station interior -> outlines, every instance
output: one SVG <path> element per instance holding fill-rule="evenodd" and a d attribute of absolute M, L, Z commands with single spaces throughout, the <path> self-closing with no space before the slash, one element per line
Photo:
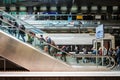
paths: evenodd
<path fill-rule="evenodd" d="M 120 72 L 120 0 L 0 0 L 0 57 L 0 73 L 5 71 L 8 75 L 17 72 L 24 72 L 28 72 L 32 74 L 32 72 L 82 72 L 91 71 L 96 72 L 100 71 L 111 72 Z"/>

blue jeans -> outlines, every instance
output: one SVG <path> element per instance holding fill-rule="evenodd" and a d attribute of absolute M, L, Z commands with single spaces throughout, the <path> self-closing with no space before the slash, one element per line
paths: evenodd
<path fill-rule="evenodd" d="M 118 65 L 120 65 L 120 58 L 118 56 L 117 61 Z"/>
<path fill-rule="evenodd" d="M 25 43 L 25 37 L 24 39 L 25 34 L 20 34 L 19 32 L 18 36 L 18 40 L 20 37 L 21 35 L 21 37 Z"/>

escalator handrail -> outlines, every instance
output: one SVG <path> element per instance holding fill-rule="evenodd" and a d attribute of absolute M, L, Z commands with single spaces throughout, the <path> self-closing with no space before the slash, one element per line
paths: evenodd
<path fill-rule="evenodd" d="M 23 20 L 15 17 L 11 15 L 0 9 L 0 11 L 9 16 L 17 21 L 19 21 L 21 24 L 21 22 L 28 25 L 34 27 L 32 28 L 39 32 L 45 33 L 47 33 L 43 31 L 39 29 L 38 29 L 34 26 L 30 24 L 29 24 Z"/>
<path fill-rule="evenodd" d="M 100 58 L 105 58 L 105 57 L 109 59 L 109 64 L 105 66 L 109 66 L 110 67 L 108 67 L 106 68 L 113 69 L 115 67 L 116 63 L 114 58 L 110 56 L 106 55 L 100 56 L 102 55 L 89 54 L 84 54 L 80 55 L 78 54 L 73 55 L 79 58 L 82 57 L 87 57 L 88 58 L 92 57 L 93 59 L 93 57 L 97 58 L 95 57 Z M 110 62 L 112 59 L 113 61 L 113 65 L 111 66 L 108 65 L 112 64 Z M 111 58 L 111 59 L 110 60 L 110 58 Z"/>
<path fill-rule="evenodd" d="M 48 43 L 45 41 L 46 44 L 51 46 L 62 52 L 66 53 L 66 54 L 70 55 L 71 54 L 64 51 L 59 48 L 58 48 L 55 46 L 49 43 Z M 18 28 L 17 27 L 10 23 L 2 19 L 0 19 L 2 21 L 5 23 L 9 24 L 10 26 L 14 27 Z M 25 30 L 26 31 L 22 30 L 19 26 L 18 29 L 19 30 L 20 30 L 26 33 L 27 34 L 31 35 L 32 36 L 29 32 L 27 29 L 27 31 Z M 35 36 L 34 37 L 38 39 L 40 38 L 36 36 Z M 31 32 L 32 32 L 32 31 L 31 30 Z"/>
<path fill-rule="evenodd" d="M 85 55 L 80 55 L 80 57 L 108 57 L 113 59 L 114 61 L 114 65 L 111 67 L 109 68 L 112 69 L 115 65 L 115 60 L 110 56 L 102 56 L 90 55 L 91 56 Z M 60 51 L 65 53 L 69 55 L 73 55 L 71 54 L 66 52 L 55 46 L 53 46 L 53 45 L 46 42 L 44 42 L 48 44 L 46 45 L 49 45 L 55 48 Z M 6 23 L 13 27 L 17 27 L 12 24 L 2 19 L 0 19 L 2 21 L 5 23 Z M 26 33 L 27 34 L 31 35 L 32 36 L 29 32 L 30 31 L 25 31 L 21 29 L 18 27 L 18 29 Z M 36 36 L 35 36 L 34 37 L 38 39 L 40 38 Z"/>
<path fill-rule="evenodd" d="M 112 58 L 114 60 L 113 62 L 114 62 L 113 66 L 110 67 L 111 70 L 115 65 L 115 60 L 113 58 L 114 57 L 108 56 L 104 56 L 92 55 L 79 55 L 79 57 L 97 57 L 97 58 L 101 57 L 105 57 Z M 55 46 L 46 42 L 44 42 L 48 44 L 46 45 L 49 45 L 55 48 L 60 51 L 65 53 L 69 55 L 74 55 L 70 53 L 68 53 Z M 2 19 L 0 19 L 2 21 L 5 23 L 6 23 L 13 27 L 17 27 L 15 26 L 12 24 L 11 24 L 8 22 Z M 26 33 L 27 34 L 31 35 L 32 36 L 29 32 L 30 31 L 25 31 L 21 29 L 18 27 L 18 29 Z M 36 36 L 33 36 L 38 39 L 40 39 Z M 110 59 L 109 60 L 110 62 Z"/>

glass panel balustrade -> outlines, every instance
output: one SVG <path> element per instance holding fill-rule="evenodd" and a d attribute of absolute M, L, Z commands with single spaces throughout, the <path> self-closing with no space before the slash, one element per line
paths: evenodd
<path fill-rule="evenodd" d="M 115 62 L 113 58 L 109 56 L 101 56 L 97 54 L 92 54 L 92 52 L 87 53 L 87 54 L 83 52 L 78 52 L 78 53 L 77 55 L 75 50 L 75 52 L 69 52 L 69 47 L 65 45 L 60 47 L 61 46 L 56 45 L 54 41 L 55 40 L 50 39 L 50 37 L 48 37 L 48 36 L 44 38 L 43 34 L 48 34 L 44 32 L 38 29 L 37 29 L 31 25 L 28 24 L 10 15 L 5 12 L 1 11 L 1 15 L 2 17 L 0 19 L 0 30 L 4 31 L 6 33 L 11 36 L 15 37 L 21 41 L 25 42 L 25 43 L 30 45 L 38 49 L 39 50 L 41 50 L 45 52 L 46 54 L 51 56 L 70 65 L 74 67 L 75 66 L 103 66 L 111 68 L 115 65 Z M 14 25 L 17 23 L 19 25 Z M 37 35 L 38 34 L 40 35 Z"/>

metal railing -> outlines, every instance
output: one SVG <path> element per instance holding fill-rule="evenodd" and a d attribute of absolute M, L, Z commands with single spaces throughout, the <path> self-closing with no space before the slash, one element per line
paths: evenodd
<path fill-rule="evenodd" d="M 115 62 L 113 58 L 109 56 L 98 56 L 90 54 L 91 55 L 84 54 L 80 55 L 82 54 L 75 55 L 77 54 L 72 54 L 65 51 L 58 47 L 57 46 L 57 45 L 50 44 L 45 41 L 41 41 L 41 39 L 37 36 L 30 33 L 28 32 L 32 32 L 35 33 L 29 29 L 25 31 L 19 28 L 15 30 L 18 32 L 17 35 L 18 36 L 15 36 L 8 31 L 10 29 L 8 28 L 9 26 L 13 27 L 17 27 L 15 26 L 7 21 L 8 20 L 0 19 L 1 20 L 3 25 L 1 26 L 6 26 L 5 28 L 1 29 L 3 31 L 9 34 L 10 35 L 14 36 L 15 37 L 18 38 L 19 32 L 20 30 L 24 32 L 25 32 L 25 36 L 23 36 L 27 38 L 26 39 L 25 43 L 29 44 L 34 47 L 40 50 L 42 50 L 48 54 L 49 55 L 53 57 L 66 63 L 67 64 L 71 65 L 71 66 L 75 65 L 82 66 L 80 65 L 82 62 L 83 66 L 84 64 L 88 66 L 88 65 L 91 66 L 89 65 L 98 66 L 109 66 L 110 70 L 111 69 L 115 66 Z M 30 37 L 34 39 L 32 43 L 30 43 L 26 40 L 28 40 L 27 37 L 29 34 L 30 36 Z M 101 65 L 102 59 L 104 59 L 104 61 L 105 65 Z M 80 63 L 77 63 L 77 59 L 79 59 Z M 10 16 L 6 14 L 8 13 L 2 12 L 5 13 L 4 15 Z M 51 49 L 48 49 L 48 45 L 50 48 Z M 19 20 L 16 21 L 19 23 Z M 53 49 L 53 51 L 49 50 L 52 49 Z M 19 39 L 21 40 L 20 37 Z M 112 60 L 112 65 L 111 63 Z M 64 54 L 66 55 L 63 55 Z M 97 62 L 94 62 L 95 61 Z"/>

